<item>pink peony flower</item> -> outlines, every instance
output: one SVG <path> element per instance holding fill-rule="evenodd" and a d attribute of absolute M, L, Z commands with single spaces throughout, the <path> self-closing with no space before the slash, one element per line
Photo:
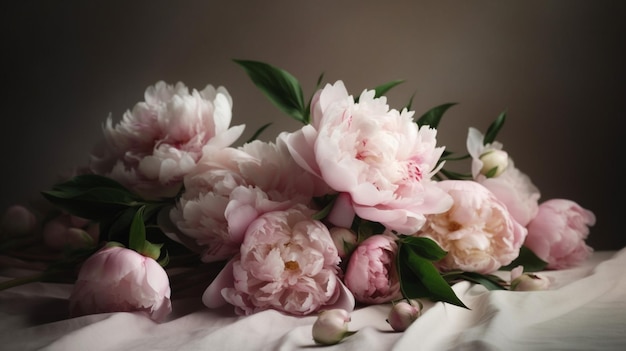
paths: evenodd
<path fill-rule="evenodd" d="M 107 120 L 104 129 L 104 142 L 94 150 L 90 167 L 94 173 L 103 175 L 113 178 L 144 197 L 153 198 L 176 195 L 182 185 L 183 177 L 192 170 L 204 153 L 203 148 L 207 146 L 221 148 L 231 145 L 243 132 L 244 125 L 228 128 L 231 120 L 232 99 L 224 87 L 215 88 L 209 85 L 200 91 L 194 90 L 190 93 L 185 85 L 179 82 L 174 86 L 159 82 L 145 90 L 145 101 L 137 103 L 132 111 L 127 111 L 121 121 L 114 127 L 110 116 Z"/>
<path fill-rule="evenodd" d="M 400 283 L 397 274 L 395 263 L 395 258 L 399 247 L 395 241 L 395 237 L 391 235 L 378 234 L 371 236 L 359 244 L 350 257 L 344 279 L 346 285 L 354 295 L 357 301 L 368 304 L 375 304 L 388 302 L 401 297 L 400 288 Z"/>
<path fill-rule="evenodd" d="M 240 148 L 227 148 L 214 150 L 203 157 L 195 169 L 184 178 L 185 191 L 176 207 L 170 213 L 171 220 L 179 228 L 183 235 L 190 238 L 203 248 L 203 261 L 208 262 L 230 259 L 238 252 L 248 225 L 263 213 L 287 209 L 299 203 L 308 205 L 313 197 L 326 193 L 327 189 L 324 184 L 303 170 L 293 160 L 283 142 L 278 140 L 276 144 L 256 141 L 247 144 Z"/>
<path fill-rule="evenodd" d="M 538 201 L 540 197 L 540 192 L 528 176 L 515 167 L 512 159 L 508 158 L 507 162 L 500 160 L 501 164 L 506 164 L 506 168 L 499 171 L 497 176 L 488 178 L 483 174 L 483 169 L 485 165 L 483 161 L 494 162 L 489 155 L 492 154 L 497 158 L 501 157 L 502 144 L 497 142 L 487 145 L 483 145 L 483 136 L 476 128 L 470 128 L 468 133 L 467 146 L 468 151 L 472 157 L 472 173 L 474 180 L 482 184 L 493 193 L 498 199 L 504 203 L 515 220 L 522 225 L 525 226 L 534 218 L 538 210 Z"/>
<path fill-rule="evenodd" d="M 447 253 L 446 257 L 436 264 L 443 270 L 461 270 L 486 274 L 494 272 L 502 266 L 509 264 L 519 255 L 519 251 L 527 234 L 526 229 L 517 222 L 508 211 L 506 206 L 499 200 L 485 187 L 474 181 L 445 180 L 438 183 L 441 188 L 453 197 L 454 203 L 450 210 L 441 214 L 429 215 L 426 224 L 417 235 L 431 238 L 439 244 Z"/>
<path fill-rule="evenodd" d="M 554 269 L 562 269 L 574 266 L 587 259 L 593 249 L 586 245 L 585 241 L 589 234 L 589 227 L 594 225 L 596 220 L 594 213 L 583 208 L 573 201 L 562 199 L 551 199 L 540 204 L 538 215 L 527 225 L 528 235 L 524 244 L 540 258 L 548 263 L 547 268 Z"/>
<path fill-rule="evenodd" d="M 321 178 L 335 191 L 349 194 L 355 213 L 362 218 L 382 223 L 391 230 L 407 233 L 416 231 L 425 222 L 425 214 L 444 212 L 451 204 L 451 199 L 430 181 L 444 148 L 436 146 L 436 130 L 427 126 L 418 127 L 412 117 L 415 112 L 390 110 L 385 97 L 375 98 L 374 90 L 362 92 L 357 103 L 348 93 L 343 83 L 339 81 L 332 85 L 327 85 L 315 95 L 312 105 L 312 123 L 291 134 L 281 134 L 294 158 L 303 168 Z"/>
<path fill-rule="evenodd" d="M 168 277 L 165 271 L 155 260 L 143 256 L 132 250 L 121 247 L 111 246 L 100 250 L 91 256 L 83 263 L 70 298 L 70 310 L 72 316 L 76 316 L 99 313 L 143 311 L 152 319 L 156 321 L 161 321 L 171 312 L 170 291 Z"/>
<path fill-rule="evenodd" d="M 345 292 L 337 276 L 340 259 L 328 230 L 321 222 L 310 219 L 305 210 L 293 208 L 289 210 L 264 213 L 248 227 L 239 256 L 231 260 L 206 290 L 203 296 L 203 302 L 210 308 L 218 307 L 226 303 L 234 305 L 238 314 L 251 314 L 262 310 L 273 309 L 294 315 L 306 315 L 319 310 L 322 307 L 329 308 L 336 305 L 337 308 L 352 310 L 354 303 L 353 297 Z"/>

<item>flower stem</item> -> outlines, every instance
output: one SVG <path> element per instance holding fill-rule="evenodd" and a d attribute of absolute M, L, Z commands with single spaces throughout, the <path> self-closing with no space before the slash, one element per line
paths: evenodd
<path fill-rule="evenodd" d="M 6 281 L 0 283 L 0 291 L 34 282 L 42 281 L 47 275 L 45 272 L 25 277 L 16 278 Z"/>

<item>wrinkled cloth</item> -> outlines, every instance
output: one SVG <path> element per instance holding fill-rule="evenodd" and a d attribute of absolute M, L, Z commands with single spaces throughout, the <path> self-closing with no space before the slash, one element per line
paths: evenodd
<path fill-rule="evenodd" d="M 324 346 L 325 350 L 621 350 L 626 342 L 626 248 L 618 251 L 598 251 L 576 268 L 542 272 L 552 280 L 551 290 L 527 292 L 507 291 L 487 291 L 483 286 L 462 282 L 453 286 L 454 291 L 470 309 L 465 309 L 447 304 L 424 301 L 424 313 L 404 332 L 394 332 L 385 320 L 390 309 L 389 303 L 357 308 L 352 314 L 349 329 L 359 331 L 336 345 Z M 159 324 L 138 313 L 110 313 L 68 318 L 67 313 L 71 285 L 47 283 L 33 283 L 0 292 L 0 349 L 5 350 L 210 350 L 292 350 L 317 348 L 312 338 L 312 326 L 317 316 L 293 317 L 270 310 L 247 316 L 236 316 L 230 306 L 210 311 L 202 305 L 201 295 L 191 291 L 172 299 L 173 313 L 163 322 Z M 0 280 L 12 276 L 16 271 L 0 271 Z M 497 272 L 501 277 L 509 279 L 509 272 Z"/>

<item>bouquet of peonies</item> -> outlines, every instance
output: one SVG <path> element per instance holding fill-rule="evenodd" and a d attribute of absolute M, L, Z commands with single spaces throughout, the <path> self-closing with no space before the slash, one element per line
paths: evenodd
<path fill-rule="evenodd" d="M 159 82 L 146 90 L 144 98 L 115 125 L 110 117 L 105 121 L 103 142 L 94 147 L 88 164 L 44 193 L 48 207 L 11 206 L 3 217 L 1 254 L 6 264 L 23 263 L 41 270 L 39 275 L 1 282 L 2 289 L 33 281 L 68 281 L 75 284 L 70 300 L 71 315 L 119 311 L 145 311 L 153 320 L 163 321 L 171 310 L 170 297 L 194 283 L 203 285 L 202 302 L 211 309 L 230 303 L 240 315 L 271 309 L 297 316 L 337 309 L 344 311 L 336 315 L 320 314 L 320 329 L 334 324 L 342 331 L 354 305 L 394 303 L 389 321 L 395 330 L 403 330 L 419 313 L 419 299 L 430 299 L 465 307 L 450 287 L 459 280 L 468 280 L 491 289 L 531 290 L 548 287 L 540 274 L 524 272 L 571 267 L 587 258 L 592 249 L 584 243 L 595 215 L 570 200 L 554 199 L 539 203 L 540 193 L 527 175 L 518 169 L 496 138 L 507 117 L 501 113 L 484 133 L 469 127 L 466 153 L 456 154 L 437 144 L 437 126 L 450 104 L 439 105 L 416 119 L 410 103 L 400 110 L 389 108 L 384 94 L 402 81 L 392 81 L 353 97 L 341 81 L 323 86 L 306 102 L 298 81 L 288 72 L 261 62 L 237 60 L 257 87 L 281 110 L 304 125 L 297 131 L 280 133 L 271 143 L 257 140 L 268 124 L 240 147 L 234 147 L 245 126 L 230 127 L 233 100 L 224 87 L 189 91 L 185 85 Z M 446 162 L 471 161 L 471 169 L 465 174 L 446 170 Z M 512 280 L 506 282 L 492 273 L 512 269 Z M 315 339 L 326 344 L 324 334 Z"/>

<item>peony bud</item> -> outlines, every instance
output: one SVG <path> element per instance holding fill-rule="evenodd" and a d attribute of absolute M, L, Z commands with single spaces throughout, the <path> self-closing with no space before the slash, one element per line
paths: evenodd
<path fill-rule="evenodd" d="M 530 291 L 547 290 L 550 284 L 550 280 L 547 277 L 540 274 L 532 273 L 522 273 L 523 269 L 521 265 L 511 271 L 511 279 L 510 290 L 515 291 Z"/>
<path fill-rule="evenodd" d="M 346 228 L 340 227 L 332 227 L 329 231 L 335 245 L 338 251 L 339 257 L 344 258 L 348 256 L 353 250 L 357 244 L 357 235 L 352 231 Z"/>
<path fill-rule="evenodd" d="M 479 158 L 483 163 L 483 167 L 480 171 L 481 174 L 485 175 L 489 178 L 496 177 L 504 172 L 508 165 L 508 155 L 505 151 L 501 150 L 494 149 L 486 152 L 482 154 Z"/>
<path fill-rule="evenodd" d="M 94 246 L 98 239 L 99 234 L 98 225 L 91 223 L 87 220 L 65 214 L 63 214 L 45 223 L 42 234 L 45 245 L 55 250 L 62 250 L 68 248 L 74 249 L 83 248 L 89 248 Z"/>
<path fill-rule="evenodd" d="M 355 332 L 348 331 L 348 323 L 351 319 L 349 312 L 343 309 L 332 309 L 330 310 L 325 310 L 320 312 L 312 328 L 312 333 L 314 341 L 318 344 L 329 345 L 337 344 L 344 338 L 355 333 Z"/>
<path fill-rule="evenodd" d="M 37 225 L 37 221 L 35 215 L 30 210 L 23 206 L 17 205 L 13 205 L 7 209 L 2 217 L 0 224 L 0 232 L 7 236 L 19 236 L 26 235 L 34 231 Z"/>
<path fill-rule="evenodd" d="M 97 313 L 120 312 L 142 311 L 155 321 L 160 322 L 171 312 L 170 289 L 168 276 L 164 269 L 154 260 L 143 256 L 132 250 L 110 244 L 92 255 L 82 264 L 73 290 L 69 299 L 71 316 L 78 316 Z"/>
<path fill-rule="evenodd" d="M 421 312 L 422 305 L 419 301 L 413 300 L 403 300 L 394 304 L 391 309 L 388 316 L 387 321 L 390 325 L 394 331 L 400 332 L 405 330 L 420 316 Z"/>

